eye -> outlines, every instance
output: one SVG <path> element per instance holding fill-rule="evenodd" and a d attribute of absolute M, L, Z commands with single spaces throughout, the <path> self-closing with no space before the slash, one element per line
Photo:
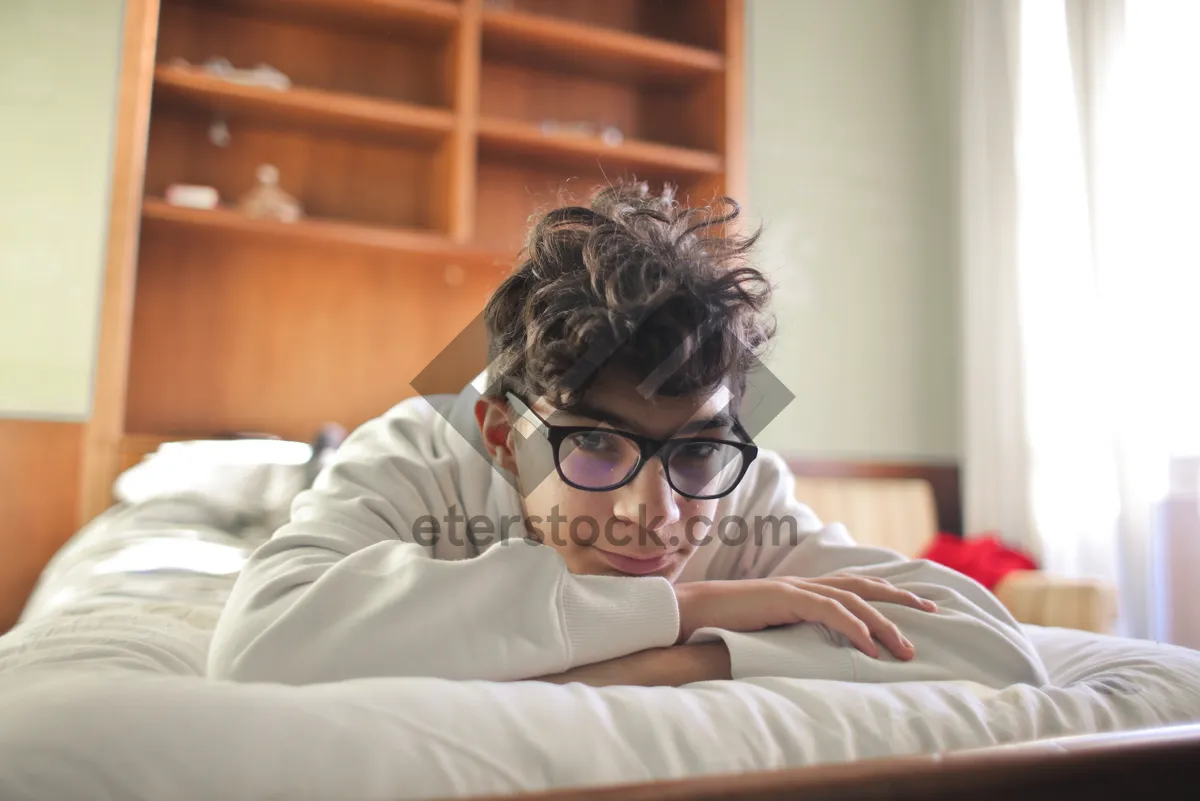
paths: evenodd
<path fill-rule="evenodd" d="M 618 447 L 614 435 L 595 430 L 572 434 L 570 438 L 570 445 L 573 449 L 585 452 L 600 453 L 614 450 Z"/>
<path fill-rule="evenodd" d="M 720 450 L 721 446 L 715 443 L 707 442 L 696 442 L 686 444 L 679 447 L 676 453 L 678 457 L 692 461 L 704 461 L 710 459 Z"/>

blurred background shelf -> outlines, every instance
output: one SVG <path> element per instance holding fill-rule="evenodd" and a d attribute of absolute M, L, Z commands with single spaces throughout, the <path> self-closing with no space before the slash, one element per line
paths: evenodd
<path fill-rule="evenodd" d="M 354 136 L 365 133 L 385 134 L 416 141 L 439 142 L 454 128 L 455 115 L 447 110 L 422 107 L 405 103 L 299 87 L 283 90 L 239 84 L 209 74 L 198 68 L 167 65 L 158 67 L 155 73 L 155 99 L 167 103 L 176 102 L 214 113 L 232 123 L 244 119 L 274 124 Z"/>
<path fill-rule="evenodd" d="M 724 69 L 725 61 L 721 53 L 701 48 L 600 26 L 518 11 L 485 9 L 483 13 L 484 56 L 497 57 L 547 69 L 560 69 L 602 77 L 649 82 L 677 82 L 706 77 L 719 73 Z"/>
<path fill-rule="evenodd" d="M 316 24 L 340 26 L 359 29 L 374 28 L 386 31 L 401 30 L 410 35 L 421 37 L 430 37 L 448 34 L 456 28 L 461 17 L 460 7 L 451 0 L 208 0 L 214 4 L 224 6 L 246 13 L 281 19 L 288 19 Z"/>
<path fill-rule="evenodd" d="M 456 244 L 444 236 L 425 231 L 365 225 L 330 219 L 307 218 L 291 223 L 250 218 L 234 208 L 219 208 L 208 210 L 174 206 L 159 198 L 147 198 L 143 207 L 143 217 L 147 222 L 193 228 L 215 237 L 226 235 L 251 235 L 313 245 L 362 247 L 394 252 L 415 259 L 426 259 L 444 264 L 497 266 L 504 261 L 505 255 L 497 252 Z"/>
<path fill-rule="evenodd" d="M 481 118 L 477 127 L 481 151 L 528 156 L 565 163 L 638 168 L 649 168 L 657 172 L 671 172 L 690 175 L 719 173 L 724 167 L 720 154 L 636 140 L 626 140 L 614 145 L 607 144 L 600 135 L 579 135 L 568 133 L 544 133 L 537 124 L 493 118 Z"/>

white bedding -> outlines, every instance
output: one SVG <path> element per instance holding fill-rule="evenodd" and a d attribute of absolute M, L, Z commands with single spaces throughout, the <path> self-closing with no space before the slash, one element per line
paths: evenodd
<path fill-rule="evenodd" d="M 0 638 L 0 797 L 3 801 L 97 799 L 241 800 L 280 799 L 403 799 L 505 793 L 797 766 L 984 747 L 1039 739 L 1200 721 L 1200 653 L 1173 647 L 1054 629 L 1028 629 L 1050 670 L 1053 687 L 1015 686 L 999 692 L 966 683 L 857 684 L 776 679 L 704 683 L 678 689 L 564 687 L 537 683 L 498 684 L 415 679 L 376 679 L 306 687 L 222 684 L 202 678 L 211 630 L 233 577 L 223 569 L 131 568 L 146 544 L 170 540 L 205 543 L 237 552 L 252 543 L 228 521 L 244 511 L 234 503 L 196 507 L 197 501 L 238 497 L 201 478 L 228 475 L 223 465 L 190 462 L 194 476 L 142 470 L 143 496 L 78 537 L 55 559 L 19 628 Z M 124 566 L 105 573 L 115 554 Z"/>
<path fill-rule="evenodd" d="M 0 799 L 51 799 L 402 799 L 514 792 L 795 766 L 983 747 L 1060 736 L 1200 721 L 1200 653 L 1178 648 L 1054 629 L 1029 629 L 1052 671 L 1053 687 L 1017 686 L 998 692 L 965 683 L 873 685 L 775 679 L 704 683 L 678 689 L 564 687 L 537 683 L 498 684 L 416 679 L 376 679 L 306 687 L 222 684 L 199 677 L 213 615 L 181 605 L 135 604 L 35 620 L 0 641 Z"/>

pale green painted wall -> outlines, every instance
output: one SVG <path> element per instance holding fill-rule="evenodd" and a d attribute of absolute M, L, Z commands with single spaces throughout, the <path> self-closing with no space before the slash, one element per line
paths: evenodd
<path fill-rule="evenodd" d="M 954 457 L 958 451 L 958 297 L 956 257 L 953 54 L 953 0 L 748 0 L 750 208 L 765 225 L 764 255 L 779 284 L 780 337 L 767 365 L 798 397 L 758 438 L 765 445 L 818 456 L 904 459 Z"/>
<path fill-rule="evenodd" d="M 118 88 L 123 0 L 0 0 L 0 365 L 0 416 L 82 420 L 89 413 L 101 281 L 106 243 L 113 133 Z"/>

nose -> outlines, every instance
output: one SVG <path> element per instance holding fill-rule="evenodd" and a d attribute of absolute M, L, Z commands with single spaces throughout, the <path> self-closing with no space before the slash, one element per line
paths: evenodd
<path fill-rule="evenodd" d="M 649 557 L 660 553 L 668 546 L 662 532 L 680 520 L 681 512 L 675 493 L 668 482 L 661 460 L 654 458 L 644 465 L 634 480 L 620 490 L 614 512 L 620 517 L 635 523 L 638 527 L 638 535 L 636 539 L 636 551 L 643 552 Z M 664 540 L 661 544 L 642 530 L 647 529 L 657 537 Z"/>

